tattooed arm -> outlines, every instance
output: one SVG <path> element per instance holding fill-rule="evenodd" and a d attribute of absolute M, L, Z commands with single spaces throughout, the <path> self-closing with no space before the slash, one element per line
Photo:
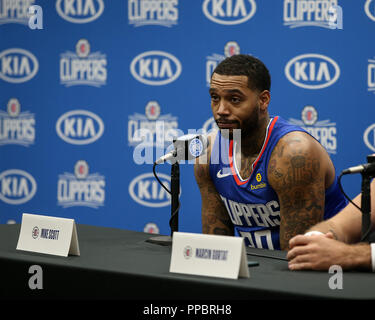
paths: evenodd
<path fill-rule="evenodd" d="M 329 157 L 321 145 L 311 137 L 302 132 L 290 132 L 280 139 L 271 155 L 268 168 L 268 181 L 278 195 L 280 206 L 280 245 L 282 250 L 287 250 L 289 240 L 297 234 L 303 234 L 310 227 L 323 220 L 325 201 L 325 188 L 332 183 L 334 176 L 334 169 Z"/>
<path fill-rule="evenodd" d="M 209 171 L 209 161 L 201 161 L 201 158 L 197 158 L 194 168 L 194 172 L 197 183 L 200 190 L 202 202 L 202 229 L 203 233 L 208 234 L 234 235 L 234 228 L 224 204 L 219 195 L 211 179 Z M 211 158 L 209 158 L 210 153 L 209 150 L 206 160 Z"/>

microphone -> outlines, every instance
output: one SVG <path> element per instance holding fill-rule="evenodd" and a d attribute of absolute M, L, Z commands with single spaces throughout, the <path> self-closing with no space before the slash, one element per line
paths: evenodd
<path fill-rule="evenodd" d="M 198 134 L 188 134 L 177 138 L 173 141 L 174 149 L 161 157 L 155 161 L 155 164 L 160 164 L 166 161 L 171 160 L 176 161 L 187 160 L 191 160 L 200 156 L 208 148 L 209 142 L 206 135 Z"/>
<path fill-rule="evenodd" d="M 371 175 L 375 175 L 375 155 L 370 155 L 366 158 L 368 158 L 369 163 L 363 164 L 357 166 L 351 167 L 342 171 L 342 175 L 349 174 L 362 173 Z"/>

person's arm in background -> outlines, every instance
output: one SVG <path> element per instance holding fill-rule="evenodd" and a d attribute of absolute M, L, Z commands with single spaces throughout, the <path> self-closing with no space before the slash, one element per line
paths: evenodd
<path fill-rule="evenodd" d="M 310 269 L 317 270 L 327 270 L 332 265 L 339 265 L 344 269 L 364 268 L 370 270 L 372 266 L 371 259 L 371 251 L 369 243 L 357 243 L 361 238 L 362 214 L 356 207 L 349 203 L 340 213 L 328 220 L 311 227 L 308 231 L 318 231 L 324 234 L 307 236 L 305 235 L 299 235 L 291 239 L 289 243 L 290 249 L 287 256 L 289 261 L 289 269 L 294 270 Z M 375 224 L 375 179 L 371 184 L 371 205 L 372 211 L 371 218 L 373 227 Z M 354 198 L 353 202 L 360 207 L 361 203 L 361 194 Z"/>

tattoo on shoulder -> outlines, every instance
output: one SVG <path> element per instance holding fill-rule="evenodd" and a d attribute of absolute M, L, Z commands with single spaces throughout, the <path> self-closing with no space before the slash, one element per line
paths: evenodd
<path fill-rule="evenodd" d="M 297 234 L 303 233 L 311 226 L 322 220 L 324 212 L 325 190 L 324 176 L 322 172 L 321 164 L 319 159 L 310 154 L 304 145 L 304 138 L 293 137 L 288 139 L 280 140 L 272 153 L 268 168 L 268 174 L 269 182 L 276 192 L 278 196 L 280 204 L 281 223 L 280 228 L 280 243 L 283 248 L 287 248 L 289 239 Z M 292 149 L 286 146 L 293 144 Z"/>

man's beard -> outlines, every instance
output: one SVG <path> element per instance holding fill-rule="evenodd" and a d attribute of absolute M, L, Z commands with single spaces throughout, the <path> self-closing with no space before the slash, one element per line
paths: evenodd
<path fill-rule="evenodd" d="M 250 117 L 243 122 L 242 123 L 242 127 L 241 124 L 237 121 L 232 122 L 240 124 L 238 129 L 221 129 L 219 128 L 221 134 L 223 138 L 231 140 L 236 140 L 236 138 L 244 139 L 254 135 L 258 132 L 260 128 L 259 117 L 259 108 L 260 108 L 259 104 L 258 104 L 252 113 Z M 219 118 L 216 122 L 220 122 Z"/>
<path fill-rule="evenodd" d="M 245 139 L 251 136 L 256 135 L 260 128 L 259 115 L 259 110 L 260 108 L 259 103 L 254 110 L 250 118 L 243 122 L 241 130 L 241 135 L 242 139 Z"/>

